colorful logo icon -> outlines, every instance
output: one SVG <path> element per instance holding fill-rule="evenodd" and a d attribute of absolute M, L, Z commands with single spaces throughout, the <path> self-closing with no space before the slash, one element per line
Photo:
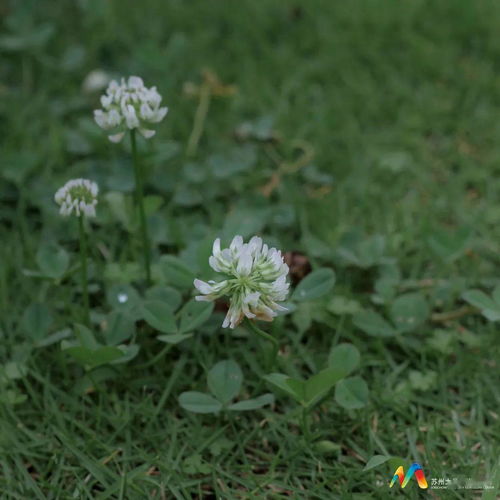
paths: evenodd
<path fill-rule="evenodd" d="M 413 463 L 405 476 L 405 472 L 403 466 L 398 467 L 394 474 L 390 484 L 391 489 L 398 479 L 401 488 L 405 488 L 408 483 L 414 474 L 416 478 L 418 483 L 419 488 L 424 489 L 428 488 L 428 484 L 425 477 L 424 472 L 422 468 L 417 462 Z"/>

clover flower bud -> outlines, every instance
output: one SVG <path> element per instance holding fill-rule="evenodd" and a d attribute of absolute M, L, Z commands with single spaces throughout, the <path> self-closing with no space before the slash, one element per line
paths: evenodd
<path fill-rule="evenodd" d="M 85 179 L 78 178 L 69 181 L 57 191 L 54 198 L 57 204 L 60 205 L 60 215 L 69 216 L 74 211 L 76 216 L 83 215 L 87 217 L 95 217 L 96 213 L 95 208 L 97 204 L 98 187 L 95 182 Z"/>
<path fill-rule="evenodd" d="M 168 111 L 168 107 L 160 107 L 162 98 L 155 87 L 148 88 L 144 86 L 142 79 L 136 76 L 130 76 L 128 80 L 122 79 L 120 83 L 113 80 L 108 86 L 105 94 L 100 98 L 102 109 L 94 110 L 94 120 L 103 129 L 110 132 L 109 139 L 113 142 L 120 142 L 127 129 L 137 129 L 147 139 L 154 135 L 155 131 L 149 128 L 150 125 L 158 123 L 164 118 Z"/>
<path fill-rule="evenodd" d="M 286 311 L 284 307 L 278 304 L 286 299 L 289 289 L 289 285 L 286 280 L 289 269 L 285 263 L 280 251 L 274 248 L 269 248 L 259 237 L 253 236 L 248 243 L 244 243 L 241 235 L 234 237 L 229 247 L 221 250 L 220 239 L 216 239 L 213 245 L 213 254 L 209 259 L 210 266 L 217 272 L 223 273 L 227 277 L 223 281 L 217 282 L 213 281 L 205 282 L 198 279 L 194 279 L 194 285 L 201 294 L 195 297 L 197 301 L 214 301 L 223 296 L 229 296 L 229 310 L 221 327 L 235 328 L 245 316 L 250 319 L 260 319 L 266 321 L 272 321 L 279 311 Z"/>

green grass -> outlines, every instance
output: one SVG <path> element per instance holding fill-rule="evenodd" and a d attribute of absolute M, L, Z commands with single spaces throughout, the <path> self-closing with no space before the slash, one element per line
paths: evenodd
<path fill-rule="evenodd" d="M 429 478 L 467 477 L 497 482 L 490 499 L 499 494 L 500 376 L 498 329 L 477 312 L 443 319 L 442 315 L 463 308 L 462 292 L 475 287 L 489 292 L 500 283 L 499 136 L 500 5 L 492 0 L 458 1 L 249 2 L 89 0 L 76 2 L 8 1 L 0 6 L 0 136 L 2 140 L 0 162 L 0 357 L 7 375 L 0 378 L 0 495 L 1 499 L 141 498 L 385 498 L 404 494 L 387 486 L 393 471 L 386 465 L 363 473 L 364 464 L 376 453 L 420 461 Z M 155 265 L 163 254 L 179 255 L 201 279 L 208 279 L 207 252 L 214 237 L 259 234 L 286 252 L 302 252 L 313 268 L 332 267 L 337 276 L 334 292 L 274 321 L 271 330 L 281 340 L 280 371 L 306 377 L 324 367 L 331 346 L 350 341 L 362 352 L 360 373 L 370 388 L 370 403 L 361 410 L 344 411 L 331 395 L 312 414 L 313 443 L 303 438 L 294 404 L 282 395 L 271 408 L 219 417 L 187 413 L 176 400 L 183 390 L 206 390 L 205 372 L 220 359 L 236 359 L 244 371 L 244 397 L 264 393 L 261 345 L 242 328 L 233 336 L 220 329 L 220 312 L 189 339 L 161 354 L 163 347 L 144 323 L 136 325 L 140 355 L 128 364 L 96 371 L 94 382 L 56 344 L 35 348 L 23 318 L 30 303 L 42 303 L 51 314 L 47 335 L 69 328 L 81 319 L 76 224 L 59 216 L 52 195 L 67 179 L 82 176 L 98 181 L 102 195 L 91 233 L 91 301 L 96 331 L 112 308 L 114 286 L 123 282 L 141 290 L 142 254 L 134 222 L 112 210 L 105 193 L 124 193 L 128 204 L 134 187 L 128 145 L 112 145 L 91 119 L 99 94 L 84 94 L 80 88 L 86 75 L 98 67 L 116 76 L 141 75 L 147 85 L 156 85 L 170 109 L 155 138 L 138 144 L 147 172 L 146 193 L 161 196 L 161 204 L 149 218 Z M 424 298 L 430 310 L 412 331 L 385 338 L 370 336 L 332 305 L 332 293 L 389 317 L 396 298 L 411 290 Z M 195 157 L 187 158 L 186 151 L 198 102 L 182 91 L 186 81 L 200 85 L 205 67 L 215 72 L 223 83 L 237 87 L 235 95 L 212 98 Z M 70 251 L 73 272 L 58 283 L 29 275 L 37 266 L 37 250 L 51 241 Z M 347 258 L 376 234 L 385 243 L 369 265 Z M 482 492 L 434 490 L 432 498 L 469 498 Z M 260 134 L 279 140 L 244 139 L 240 126 L 249 121 Z M 278 172 L 273 189 L 267 197 L 261 191 Z M 421 493 L 413 483 L 405 492 L 416 499 Z M 330 440 L 330 452 L 319 449 L 316 442 Z M 189 287 L 180 287 L 185 301 L 193 294 Z"/>

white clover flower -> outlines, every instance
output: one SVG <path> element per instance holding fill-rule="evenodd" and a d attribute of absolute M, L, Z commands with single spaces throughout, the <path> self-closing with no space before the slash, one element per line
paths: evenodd
<path fill-rule="evenodd" d="M 280 251 L 274 248 L 269 248 L 259 237 L 253 236 L 248 243 L 244 243 L 241 235 L 233 238 L 229 248 L 221 250 L 219 237 L 213 243 L 213 254 L 209 259 L 210 266 L 216 271 L 226 275 L 226 279 L 219 282 L 212 281 L 206 282 L 196 279 L 193 284 L 202 295 L 196 296 L 197 301 L 213 301 L 222 296 L 228 296 L 230 300 L 230 306 L 222 327 L 234 328 L 242 321 L 244 317 L 272 321 L 279 311 L 287 310 L 277 303 L 286 299 L 290 287 L 286 280 L 289 269 L 285 263 Z"/>
<path fill-rule="evenodd" d="M 120 85 L 114 80 L 110 82 L 105 95 L 101 95 L 101 104 L 103 109 L 94 110 L 94 119 L 101 128 L 113 132 L 108 137 L 113 142 L 120 142 L 127 129 L 137 129 L 147 139 L 154 135 L 155 131 L 148 128 L 149 125 L 158 123 L 167 115 L 168 107 L 160 107 L 162 98 L 155 87 L 148 88 L 144 86 L 142 79 L 136 76 L 131 76 L 127 81 L 122 78 Z"/>
<path fill-rule="evenodd" d="M 78 178 L 69 181 L 57 191 L 54 198 L 57 204 L 60 205 L 60 215 L 69 216 L 74 211 L 77 216 L 83 215 L 87 217 L 95 217 L 96 213 L 95 208 L 97 204 L 98 187 L 95 182 L 85 179 Z"/>

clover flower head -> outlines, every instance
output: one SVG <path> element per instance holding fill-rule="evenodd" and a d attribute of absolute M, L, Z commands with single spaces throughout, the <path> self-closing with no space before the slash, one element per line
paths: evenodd
<path fill-rule="evenodd" d="M 105 130 L 112 132 L 108 137 L 113 142 L 120 142 L 127 129 L 137 129 L 147 139 L 153 136 L 156 132 L 148 127 L 152 124 L 158 123 L 167 115 L 168 107 L 160 107 L 162 98 L 155 87 L 147 88 L 140 77 L 131 76 L 126 80 L 122 78 L 120 83 L 114 80 L 109 83 L 105 94 L 101 96 L 102 109 L 94 110 L 94 118 L 97 124 Z"/>
<path fill-rule="evenodd" d="M 224 274 L 226 278 L 219 282 L 212 281 L 206 282 L 196 279 L 193 284 L 201 294 L 195 297 L 197 301 L 213 301 L 223 296 L 228 296 L 230 301 L 229 310 L 221 327 L 234 328 L 242 321 L 244 317 L 272 321 L 279 311 L 283 311 L 287 309 L 277 303 L 286 300 L 289 289 L 289 285 L 286 280 L 289 269 L 284 262 L 281 252 L 275 248 L 270 248 L 257 236 L 252 237 L 248 243 L 244 243 L 241 235 L 234 237 L 229 247 L 221 250 L 220 239 L 216 239 L 213 245 L 213 254 L 209 259 L 210 266 L 217 272 Z"/>
<path fill-rule="evenodd" d="M 76 216 L 83 215 L 87 217 L 95 217 L 96 213 L 95 208 L 97 204 L 98 187 L 95 182 L 85 179 L 78 178 L 69 181 L 57 191 L 54 198 L 57 204 L 60 205 L 60 215 L 69 216 L 74 211 Z"/>

